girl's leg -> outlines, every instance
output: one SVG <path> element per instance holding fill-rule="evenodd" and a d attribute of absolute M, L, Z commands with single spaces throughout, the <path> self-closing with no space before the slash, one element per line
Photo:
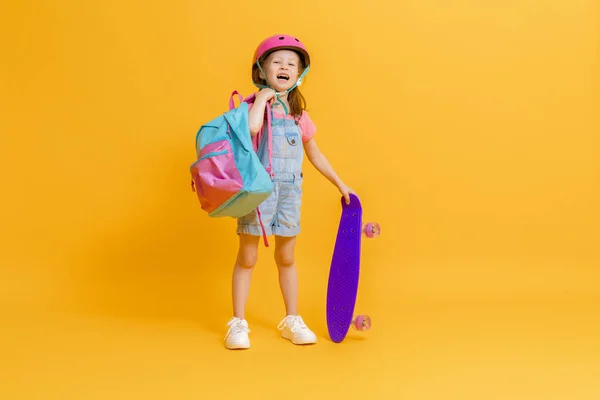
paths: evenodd
<path fill-rule="evenodd" d="M 286 315 L 298 315 L 298 278 L 294 255 L 296 241 L 296 237 L 289 237 L 275 236 L 275 241 L 276 247 L 274 252 L 275 260 L 279 273 L 279 280 L 280 286 L 284 300 L 286 311 Z"/>
<path fill-rule="evenodd" d="M 245 234 L 239 234 L 239 248 L 236 262 L 233 273 L 232 282 L 232 286 L 233 308 L 234 316 L 245 320 L 245 308 L 250 288 L 251 275 L 258 258 L 258 247 L 259 237 Z"/>
<path fill-rule="evenodd" d="M 308 328 L 298 313 L 298 277 L 294 254 L 296 239 L 295 237 L 285 237 L 275 236 L 276 240 L 275 259 L 279 273 L 279 280 L 281 289 L 284 299 L 286 311 L 286 316 L 281 322 L 278 327 L 282 332 L 282 336 L 296 344 L 311 344 L 316 343 L 317 339 L 316 335 Z"/>

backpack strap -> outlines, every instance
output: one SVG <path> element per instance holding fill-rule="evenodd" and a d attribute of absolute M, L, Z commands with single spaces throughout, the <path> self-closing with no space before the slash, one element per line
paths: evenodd
<path fill-rule="evenodd" d="M 269 247 L 269 245 L 268 240 L 266 235 L 266 231 L 263 224 L 260 211 L 258 207 L 256 209 L 259 221 L 263 235 L 263 239 L 264 241 L 265 247 Z"/>
<path fill-rule="evenodd" d="M 273 180 L 274 174 L 272 170 L 272 110 L 267 102 L 267 104 L 265 108 L 265 112 L 267 121 L 266 125 L 268 154 L 268 166 L 265 167 L 271 178 Z M 265 247 L 269 247 L 265 229 L 262 220 L 260 211 L 257 206 L 257 213 L 259 221 L 263 234 L 263 238 Z M 257 147 L 260 142 L 261 138 L 259 135 L 261 135 L 261 132 L 265 132 L 265 128 L 263 123 L 263 129 L 257 135 Z"/>
<path fill-rule="evenodd" d="M 272 131 L 271 127 L 272 119 L 272 111 L 267 103 L 267 105 L 265 112 L 267 117 L 267 133 L 268 155 L 269 155 L 268 162 L 266 169 L 272 179 L 273 179 L 272 164 Z M 237 94 L 240 102 L 246 102 L 249 104 L 253 104 L 255 99 L 255 94 L 250 95 L 248 98 L 244 99 L 242 95 L 236 90 L 232 92 L 229 103 L 229 110 L 235 108 L 234 96 Z M 263 224 L 261 214 L 258 206 L 256 209 L 258 218 L 261 228 L 265 247 L 269 247 L 266 231 Z M 253 140 L 254 150 L 257 151 L 262 135 L 265 130 L 263 124 L 263 129 L 255 136 L 257 140 Z"/>
<path fill-rule="evenodd" d="M 272 129 L 273 111 L 270 105 L 267 103 L 265 109 L 267 124 L 267 133 L 268 161 L 268 165 L 266 169 L 272 180 L 274 176 L 272 169 Z"/>
<path fill-rule="evenodd" d="M 240 101 L 241 102 L 245 101 L 244 100 L 242 95 L 236 90 L 232 92 L 229 103 L 229 110 L 231 110 L 236 107 L 235 106 L 234 99 L 234 95 L 236 95 L 237 94 Z"/>
<path fill-rule="evenodd" d="M 253 147 L 255 151 L 258 151 L 262 139 L 265 132 L 267 136 L 268 163 L 265 167 L 272 180 L 274 175 L 272 169 L 272 129 L 273 111 L 271 106 L 267 103 L 265 110 L 265 116 L 266 124 L 263 124 L 263 128 L 252 138 Z M 244 102 L 249 104 L 253 104 L 255 100 L 256 94 L 253 94 L 242 100 Z M 232 107 L 233 101 L 233 96 L 236 94 L 240 94 L 236 91 L 234 91 L 230 99 L 230 107 Z"/>
<path fill-rule="evenodd" d="M 266 124 L 268 156 L 268 166 L 265 167 L 272 180 L 274 176 L 272 169 L 272 114 L 273 112 L 271 106 L 267 103 L 265 110 L 266 118 L 267 122 Z M 265 247 L 269 247 L 265 229 L 263 224 L 260 211 L 257 206 L 257 213 L 259 221 L 263 234 L 263 238 L 265 245 Z M 260 142 L 260 136 L 257 141 L 257 146 Z M 260 131 L 264 132 L 265 128 L 263 123 L 263 129 Z"/>

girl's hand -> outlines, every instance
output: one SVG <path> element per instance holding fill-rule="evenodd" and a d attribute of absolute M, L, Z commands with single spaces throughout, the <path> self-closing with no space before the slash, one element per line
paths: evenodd
<path fill-rule="evenodd" d="M 345 199 L 347 205 L 351 204 L 350 203 L 350 194 L 352 194 L 356 195 L 357 194 L 353 190 L 343 183 L 341 183 L 338 187 L 339 190 Z"/>
<path fill-rule="evenodd" d="M 267 102 L 272 101 L 271 99 L 275 96 L 275 91 L 271 90 L 273 89 L 266 88 L 257 93 L 255 97 L 255 106 L 250 109 L 248 113 L 248 123 L 250 131 L 251 136 L 256 135 L 261 129 L 263 125 L 264 119 L 264 113 Z"/>
<path fill-rule="evenodd" d="M 270 101 L 275 95 L 276 94 L 274 90 L 269 88 L 264 88 L 266 89 L 262 89 L 257 95 L 257 97 L 265 101 L 266 102 Z"/>

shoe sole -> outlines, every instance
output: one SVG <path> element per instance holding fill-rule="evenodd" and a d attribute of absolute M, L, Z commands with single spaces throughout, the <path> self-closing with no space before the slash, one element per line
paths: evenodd
<path fill-rule="evenodd" d="M 296 341 L 292 338 L 287 336 L 288 335 L 283 334 L 282 337 L 286 339 L 291 341 L 293 344 L 300 345 L 316 344 L 316 339 L 314 340 Z"/>
<path fill-rule="evenodd" d="M 251 348 L 249 344 L 238 343 L 235 343 L 231 344 L 226 344 L 226 348 L 232 350 L 238 350 Z"/>

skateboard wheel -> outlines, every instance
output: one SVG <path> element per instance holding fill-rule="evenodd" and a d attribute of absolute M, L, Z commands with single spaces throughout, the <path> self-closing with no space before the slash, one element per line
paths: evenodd
<path fill-rule="evenodd" d="M 368 238 L 375 238 L 379 236 L 381 231 L 380 225 L 378 223 L 374 222 L 369 222 L 364 225 L 363 230 L 363 234 Z"/>
<path fill-rule="evenodd" d="M 361 331 L 365 331 L 370 329 L 371 325 L 371 318 L 367 315 L 358 315 L 352 322 L 352 327 L 356 330 Z"/>

